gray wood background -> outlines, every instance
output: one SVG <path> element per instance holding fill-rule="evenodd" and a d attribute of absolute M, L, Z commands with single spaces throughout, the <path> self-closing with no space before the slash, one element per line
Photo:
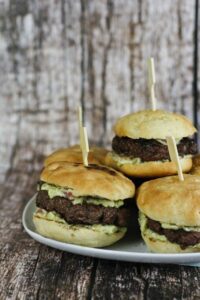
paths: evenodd
<path fill-rule="evenodd" d="M 0 181 L 2 182 L 12 163 L 17 163 L 15 156 L 19 155 L 21 160 L 31 159 L 33 155 L 39 156 L 46 154 L 59 147 L 78 142 L 78 131 L 76 109 L 78 104 L 82 103 L 89 137 L 91 142 L 99 144 L 109 145 L 112 138 L 112 123 L 120 116 L 129 112 L 150 107 L 147 88 L 147 74 L 146 61 L 149 56 L 154 56 L 157 77 L 156 94 L 158 101 L 158 107 L 181 112 L 197 121 L 197 94 L 198 90 L 197 41 L 197 33 L 198 21 L 195 16 L 198 0 L 154 0 L 148 1 L 124 0 L 91 0 L 0 0 L 0 159 Z"/>

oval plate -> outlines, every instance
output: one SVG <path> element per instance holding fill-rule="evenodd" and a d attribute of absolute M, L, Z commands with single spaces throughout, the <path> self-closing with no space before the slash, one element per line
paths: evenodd
<path fill-rule="evenodd" d="M 32 220 L 33 214 L 36 208 L 35 202 L 36 194 L 29 201 L 24 209 L 22 218 L 22 222 L 24 227 L 26 231 L 32 238 L 41 243 L 54 248 L 65 251 L 77 254 L 105 259 L 124 261 L 136 262 L 145 263 L 156 263 L 179 264 L 184 264 L 196 266 L 200 266 L 200 253 L 171 254 L 164 254 L 152 253 L 148 251 L 142 239 L 141 239 L 137 225 L 135 223 L 134 238 L 131 228 L 125 238 L 113 245 L 105 248 L 93 248 L 80 246 L 61 242 L 51 239 L 44 237 L 37 233 L 34 225 Z"/>

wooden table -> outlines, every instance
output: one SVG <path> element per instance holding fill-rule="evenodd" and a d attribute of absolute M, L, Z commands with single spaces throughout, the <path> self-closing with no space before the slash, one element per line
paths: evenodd
<path fill-rule="evenodd" d="M 13 154 L 10 168 L 6 174 L 4 182 L 0 185 L 0 237 L 0 299 L 85 299 L 171 299 L 200 299 L 200 291 L 199 287 L 200 279 L 200 268 L 171 265 L 141 264 L 110 261 L 75 255 L 56 250 L 40 244 L 29 237 L 23 230 L 21 220 L 23 209 L 29 198 L 35 193 L 37 180 L 43 158 L 26 149 L 21 149 L 17 147 L 13 150 Z"/>

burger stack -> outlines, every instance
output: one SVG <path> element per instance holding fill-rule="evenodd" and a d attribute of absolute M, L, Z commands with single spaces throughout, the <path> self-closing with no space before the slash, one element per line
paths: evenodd
<path fill-rule="evenodd" d="M 43 170 L 41 174 L 36 202 L 37 208 L 33 218 L 37 231 L 44 236 L 69 243 L 93 247 L 102 247 L 110 245 L 123 238 L 126 233 L 131 215 L 131 205 L 135 192 L 134 180 L 139 178 L 145 181 L 138 189 L 136 193 L 136 200 L 139 212 L 138 216 L 142 237 L 150 250 L 156 252 L 174 253 L 185 252 L 200 252 L 200 176 L 184 174 L 184 181 L 179 181 L 175 163 L 170 161 L 166 139 L 167 136 L 174 136 L 176 142 L 182 169 L 184 173 L 188 173 L 192 167 L 192 158 L 197 152 L 197 146 L 194 140 L 194 134 L 196 130 L 190 121 L 182 115 L 159 110 L 144 110 L 127 115 L 119 119 L 114 126 L 115 135 L 112 142 L 112 152 L 94 146 L 89 154 L 89 165 L 85 167 L 82 163 L 81 151 L 78 145 L 65 149 L 58 150 L 46 158 Z"/>
<path fill-rule="evenodd" d="M 184 181 L 179 181 L 178 176 L 170 176 L 149 181 L 142 184 L 138 190 L 137 203 L 139 210 L 139 220 L 142 236 L 149 249 L 154 252 L 167 253 L 200 252 L 200 177 L 195 175 L 184 174 Z"/>
<path fill-rule="evenodd" d="M 132 181 L 116 170 L 103 166 L 95 164 L 90 164 L 86 167 L 82 164 L 78 163 L 60 162 L 53 162 L 45 167 L 41 174 L 36 202 L 37 208 L 33 218 L 35 226 L 38 232 L 43 235 L 50 238 L 69 243 L 93 247 L 102 247 L 110 245 L 122 238 L 126 234 L 130 211 L 127 204 L 129 198 L 133 198 L 135 191 L 135 187 Z"/>
<path fill-rule="evenodd" d="M 166 136 L 173 135 L 176 141 L 179 154 L 181 158 L 180 160 L 183 172 L 188 172 L 192 166 L 192 155 L 196 154 L 197 148 L 196 144 L 194 141 L 193 136 L 196 130 L 189 120 L 185 117 L 181 115 L 160 110 L 146 110 L 127 115 L 119 119 L 116 123 L 114 127 L 115 136 L 112 142 L 112 147 L 113 151 L 108 154 L 106 158 L 106 163 L 115 168 L 130 176 L 141 178 L 149 178 L 160 177 L 169 175 L 173 175 L 177 173 L 176 167 L 174 163 L 170 161 L 166 140 Z"/>

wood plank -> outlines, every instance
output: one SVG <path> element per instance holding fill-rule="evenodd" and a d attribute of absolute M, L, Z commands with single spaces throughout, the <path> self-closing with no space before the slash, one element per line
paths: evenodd
<path fill-rule="evenodd" d="M 147 89 L 147 56 L 155 56 L 156 75 L 157 79 L 156 94 L 160 108 L 178 111 L 192 118 L 193 114 L 193 97 L 192 93 L 193 75 L 193 38 L 195 1 L 169 1 L 164 4 L 157 0 L 152 3 L 148 2 L 128 2 L 125 7 L 122 1 L 97 1 L 93 4 L 86 2 L 85 9 L 85 39 L 88 45 L 85 50 L 89 69 L 85 71 L 86 85 L 85 97 L 88 125 L 93 119 L 93 135 L 96 142 L 110 143 L 112 135 L 112 125 L 118 117 L 131 111 L 150 107 Z"/>
<path fill-rule="evenodd" d="M 96 143 L 109 145 L 113 134 L 112 129 L 113 122 L 120 116 L 133 110 L 148 107 L 148 101 L 146 75 L 146 58 L 152 54 L 155 58 L 157 81 L 156 93 L 161 108 L 167 108 L 183 112 L 192 117 L 193 47 L 193 36 L 195 0 L 189 1 L 168 1 L 164 4 L 157 0 L 153 2 L 140 2 L 128 1 L 125 7 L 122 0 L 113 1 L 97 0 L 93 2 L 84 0 L 78 1 L 30 1 L 18 0 L 19 5 L 15 5 L 15 1 L 2 0 L 1 5 L 2 10 L 1 25 L 2 31 L 0 59 L 0 107 L 3 112 L 0 121 L 1 144 L 0 151 L 2 159 L 0 163 L 0 181 L 9 166 L 9 161 L 12 156 L 9 144 L 13 145 L 18 141 L 21 145 L 29 144 L 34 147 L 36 141 L 45 145 L 44 152 L 46 154 L 56 148 L 78 142 L 78 130 L 76 112 L 76 108 L 80 100 L 84 105 L 86 123 L 90 139 Z"/>
<path fill-rule="evenodd" d="M 81 56 L 80 29 L 80 14 L 81 12 L 79 0 L 74 5 L 74 1 L 51 1 L 30 1 L 28 5 L 22 0 L 18 1 L 19 5 L 15 5 L 15 1 L 10 1 L 10 4 L 5 0 L 1 2 L 4 12 L 3 16 L 1 20 L 3 29 L 1 41 L 1 46 L 3 51 L 0 51 L 0 83 L 1 87 L 0 94 L 1 99 L 0 104 L 1 111 L 3 111 L 0 121 L 1 144 L 0 151 L 1 158 L 0 166 L 3 181 L 3 175 L 9 166 L 9 161 L 13 155 L 10 151 L 9 145 L 14 145 L 18 142 L 23 146 L 30 144 L 31 147 L 35 147 L 35 143 L 44 144 L 44 153 L 51 152 L 53 149 L 77 142 L 78 138 L 78 134 L 77 117 L 75 111 L 80 99 L 81 87 L 80 88 L 81 74 L 80 66 Z"/>
<path fill-rule="evenodd" d="M 110 262 L 100 260 L 97 267 L 95 279 L 92 291 L 92 299 L 160 299 L 197 299 L 200 297 L 199 282 L 199 277 L 200 275 L 199 268 L 187 267 L 182 267 L 174 265 L 157 265 L 139 264 L 119 262 L 118 263 L 109 261 Z M 195 276 L 193 281 L 190 276 Z"/>
<path fill-rule="evenodd" d="M 140 268 L 137 267 L 137 264 L 129 263 L 117 262 L 111 261 L 99 260 L 95 276 L 94 284 L 91 293 L 91 299 L 135 299 L 144 299 L 142 298 L 145 288 L 145 281 L 141 277 L 140 272 Z"/>
<path fill-rule="evenodd" d="M 200 298 L 200 290 L 199 286 L 200 280 L 200 271 L 198 267 L 195 268 L 191 267 L 182 267 L 181 272 L 182 293 L 181 294 L 183 299 L 196 299 Z"/>
<path fill-rule="evenodd" d="M 0 212 L 0 234 L 1 238 L 0 247 L 0 259 L 1 263 L 0 274 L 0 299 L 35 299 L 38 297 L 42 299 L 55 299 L 56 296 L 59 299 L 66 299 L 67 294 L 69 299 L 86 299 L 90 285 L 91 276 L 94 263 L 93 259 L 89 258 L 80 257 L 62 252 L 42 245 L 36 242 L 32 239 L 22 230 L 21 217 L 23 208 L 28 199 L 36 192 L 36 182 L 39 176 L 38 173 L 41 167 L 41 161 L 37 160 L 36 153 L 32 153 L 32 159 L 27 161 L 22 155 L 24 149 L 17 148 L 15 162 L 11 167 L 12 171 L 8 174 L 1 191 Z M 25 174 L 24 170 L 29 170 Z"/>
<path fill-rule="evenodd" d="M 144 298 L 155 299 L 180 299 L 180 295 L 182 294 L 181 270 L 181 266 L 165 265 L 151 265 L 150 267 L 147 265 L 145 265 L 141 267 L 141 272 L 142 276 L 147 282 Z M 158 290 L 157 286 L 161 287 Z"/>

